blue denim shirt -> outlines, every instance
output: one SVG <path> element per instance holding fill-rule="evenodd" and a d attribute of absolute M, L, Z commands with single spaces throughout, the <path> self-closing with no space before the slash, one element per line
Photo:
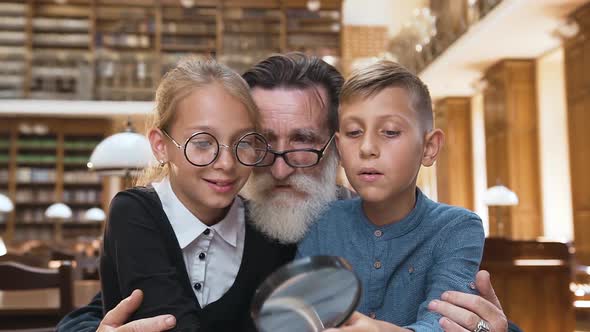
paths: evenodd
<path fill-rule="evenodd" d="M 297 257 L 321 255 L 341 256 L 351 263 L 354 270 L 360 278 L 363 288 L 358 311 L 368 315 L 375 314 L 376 318 L 417 331 L 443 331 L 438 322 L 440 315 L 428 310 L 427 305 L 432 299 L 439 299 L 443 291 L 454 290 L 476 294 L 473 283 L 482 257 L 484 241 L 484 232 L 480 217 L 465 209 L 436 203 L 417 190 L 416 206 L 403 220 L 379 228 L 371 223 L 363 212 L 360 198 L 334 202 L 310 230 L 299 246 Z"/>

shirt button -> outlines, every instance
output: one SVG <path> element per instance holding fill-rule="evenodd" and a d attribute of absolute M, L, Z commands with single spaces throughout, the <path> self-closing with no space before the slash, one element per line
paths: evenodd
<path fill-rule="evenodd" d="M 372 313 L 369 313 L 369 317 L 373 319 L 377 318 L 376 317 L 376 314 L 374 312 L 370 312 Z"/>
<path fill-rule="evenodd" d="M 198 257 L 199 257 L 200 260 L 204 260 L 206 256 L 207 255 L 203 252 L 201 252 Z"/>
<path fill-rule="evenodd" d="M 209 235 L 211 231 L 209 231 L 211 230 L 207 228 L 204 232 L 205 235 Z"/>
<path fill-rule="evenodd" d="M 200 291 L 202 287 L 201 283 L 195 283 L 193 287 L 194 287 L 195 290 Z"/>
<path fill-rule="evenodd" d="M 374 264 L 374 268 L 376 269 L 380 269 L 382 267 L 382 263 L 380 261 L 376 261 Z"/>
<path fill-rule="evenodd" d="M 416 269 L 412 266 L 411 265 L 408 269 L 409 274 L 410 273 L 413 273 L 415 270 Z"/>
<path fill-rule="evenodd" d="M 380 230 L 376 230 L 374 233 L 375 236 L 377 237 L 381 237 L 383 234 L 384 233 Z"/>
<path fill-rule="evenodd" d="M 476 288 L 476 286 L 474 282 L 473 281 L 468 284 L 468 285 L 470 289 L 475 290 Z"/>

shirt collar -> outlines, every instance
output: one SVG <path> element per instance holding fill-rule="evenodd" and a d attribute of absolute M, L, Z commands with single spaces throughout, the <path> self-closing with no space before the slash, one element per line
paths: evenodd
<path fill-rule="evenodd" d="M 223 219 L 218 223 L 210 227 L 203 223 L 182 204 L 172 189 L 169 179 L 165 178 L 160 182 L 151 183 L 162 202 L 163 209 L 173 229 L 181 249 L 185 248 L 202 234 L 206 229 L 210 228 L 220 235 L 223 240 L 235 248 L 237 244 L 238 230 L 244 226 L 244 212 L 242 200 L 238 197 L 233 201 L 229 211 Z"/>
<path fill-rule="evenodd" d="M 211 227 L 215 230 L 216 234 L 217 233 L 229 244 L 235 248 L 237 245 L 238 234 L 240 229 L 245 227 L 244 218 L 244 210 L 243 203 L 240 197 L 238 195 L 234 200 L 227 214 L 221 221 Z"/>
<path fill-rule="evenodd" d="M 369 234 L 373 237 L 373 232 L 378 229 L 383 231 L 382 239 L 387 240 L 400 237 L 410 232 L 421 224 L 427 206 L 429 201 L 427 197 L 423 194 L 419 188 L 416 188 L 416 199 L 415 206 L 407 216 L 400 220 L 391 224 L 383 226 L 376 226 L 367 217 L 362 207 L 362 201 L 359 197 L 356 200 L 360 214 L 360 219 L 363 221 L 362 224 L 370 232 L 355 232 L 359 236 Z"/>

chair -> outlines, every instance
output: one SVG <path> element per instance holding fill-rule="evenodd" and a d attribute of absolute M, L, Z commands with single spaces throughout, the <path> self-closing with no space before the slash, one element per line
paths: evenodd
<path fill-rule="evenodd" d="M 59 289 L 59 308 L 16 308 L 5 303 L 0 303 L 0 329 L 44 328 L 50 326 L 55 326 L 60 319 L 73 309 L 73 282 L 72 263 L 64 260 L 58 270 L 33 267 L 15 262 L 0 262 L 0 290 L 5 291 L 15 291 L 42 290 L 51 288 L 55 288 Z M 24 294 L 19 296 L 18 301 L 35 303 L 39 295 Z"/>
<path fill-rule="evenodd" d="M 9 252 L 2 256 L 0 256 L 0 262 L 10 262 L 8 261 L 19 263 L 33 267 L 38 267 L 43 268 L 48 266 L 48 260 L 42 257 L 26 254 L 24 255 L 13 253 L 9 251 Z"/>

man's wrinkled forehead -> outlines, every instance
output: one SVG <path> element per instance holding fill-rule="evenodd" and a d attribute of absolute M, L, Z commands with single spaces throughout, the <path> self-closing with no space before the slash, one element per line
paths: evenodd
<path fill-rule="evenodd" d="M 260 110 L 262 119 L 262 123 L 264 131 L 275 133 L 289 131 L 294 129 L 301 130 L 318 130 L 327 127 L 327 114 L 328 114 L 326 93 L 324 87 L 313 87 L 301 88 L 291 87 L 287 88 L 282 87 L 271 89 L 253 88 L 252 94 L 256 103 Z"/>

